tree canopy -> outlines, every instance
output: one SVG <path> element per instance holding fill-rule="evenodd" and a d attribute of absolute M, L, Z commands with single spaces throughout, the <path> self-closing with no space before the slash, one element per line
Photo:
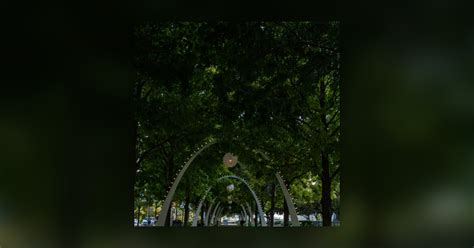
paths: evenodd
<path fill-rule="evenodd" d="M 184 208 L 184 223 L 189 226 L 189 218 L 207 188 L 213 186 L 208 199 L 216 197 L 217 201 L 226 202 L 230 208 L 225 208 L 224 213 L 240 212 L 240 204 L 253 202 L 251 195 L 240 183 L 232 181 L 236 187 L 235 191 L 227 192 L 224 187 L 232 182 L 216 182 L 217 177 L 228 174 L 235 174 L 247 179 L 258 195 L 267 214 L 286 211 L 282 194 L 278 189 L 275 173 L 279 172 L 288 185 L 300 214 L 321 213 L 324 225 L 331 225 L 331 213 L 339 213 L 340 157 L 340 129 L 339 24 L 335 22 L 150 22 L 134 27 L 134 39 L 136 78 L 134 97 L 136 109 L 134 118 L 136 125 L 136 148 L 135 213 L 139 220 L 144 207 L 152 206 L 158 210 L 174 178 L 193 151 L 211 137 L 221 141 L 203 152 L 193 163 L 181 182 L 173 201 Z M 227 151 L 239 156 L 239 164 L 231 169 L 222 165 L 222 157 Z M 233 199 L 233 206 L 229 202 L 229 197 Z"/>

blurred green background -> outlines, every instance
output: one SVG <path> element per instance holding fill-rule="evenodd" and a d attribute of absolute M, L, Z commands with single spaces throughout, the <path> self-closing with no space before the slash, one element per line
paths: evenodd
<path fill-rule="evenodd" d="M 199 247 L 206 246 L 249 247 L 472 247 L 474 243 L 474 97 L 474 30 L 469 17 L 469 6 L 444 5 L 438 1 L 428 5 L 411 5 L 409 11 L 392 10 L 354 3 L 338 10 L 333 6 L 306 7 L 295 2 L 290 5 L 250 6 L 230 5 L 231 10 L 217 12 L 222 3 L 211 8 L 207 5 L 157 2 L 137 6 L 104 4 L 93 9 L 88 5 L 63 6 L 43 4 L 26 9 L 20 4 L 16 8 L 24 19 L 17 19 L 5 29 L 4 47 L 8 50 L 3 57 L 6 62 L 0 99 L 0 246 L 5 247 Z M 146 18 L 186 19 L 198 17 L 221 18 L 225 15 L 229 18 L 321 19 L 341 20 L 342 50 L 342 117 L 343 165 L 341 185 L 341 215 L 344 221 L 340 228 L 278 229 L 160 229 L 134 228 L 132 224 L 133 194 L 130 146 L 132 142 L 130 131 L 132 72 L 129 45 L 132 25 Z"/>

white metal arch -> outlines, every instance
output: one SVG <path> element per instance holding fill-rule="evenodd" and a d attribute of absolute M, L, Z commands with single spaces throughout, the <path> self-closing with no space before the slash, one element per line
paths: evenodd
<path fill-rule="evenodd" d="M 263 211 L 261 207 L 261 204 L 257 196 L 252 188 L 245 179 L 235 175 L 227 175 L 219 177 L 216 181 L 218 182 L 224 179 L 229 178 L 235 179 L 239 180 L 244 183 L 251 193 L 257 205 L 257 206 L 261 220 L 262 226 L 267 226 L 265 220 Z M 193 226 L 197 226 L 197 219 L 200 213 L 202 206 L 203 203 L 208 193 L 212 187 L 209 187 L 207 191 L 205 193 L 200 201 L 199 205 L 193 219 Z M 214 222 L 214 218 L 215 212 L 220 203 L 220 201 L 216 207 L 215 206 L 214 212 L 211 219 L 209 224 Z"/>
<path fill-rule="evenodd" d="M 264 214 L 259 200 L 253 189 L 251 187 L 246 180 L 242 179 L 242 178 L 235 175 L 228 175 L 220 178 L 220 179 L 227 178 L 231 178 L 239 180 L 244 183 L 251 192 L 257 205 L 257 206 L 261 220 L 262 226 L 267 226 L 266 223 L 264 216 Z"/>
<path fill-rule="evenodd" d="M 177 187 L 182 177 L 194 159 L 204 150 L 216 142 L 215 140 L 212 140 L 203 146 L 192 155 L 188 160 L 181 170 L 178 175 L 175 179 L 170 189 L 164 202 L 157 222 L 157 226 L 165 226 L 165 224 L 168 213 L 171 203 L 173 197 Z"/>
<path fill-rule="evenodd" d="M 197 224 L 198 216 L 201 210 L 203 202 L 204 202 L 205 198 L 205 197 L 211 189 L 213 187 L 209 187 L 205 192 L 204 196 L 200 201 L 200 202 L 196 211 L 196 214 L 194 216 L 192 226 L 196 226 Z"/>
<path fill-rule="evenodd" d="M 159 215 L 157 226 L 165 226 L 165 224 L 168 213 L 173 197 L 181 179 L 188 168 L 193 161 L 201 152 L 218 141 L 212 138 L 208 143 L 202 146 L 192 154 L 178 174 L 174 180 L 172 185 L 169 190 L 166 197 Z M 294 205 L 286 187 L 278 173 L 276 175 L 283 192 L 291 217 L 292 225 L 295 226 L 299 226 Z M 261 154 L 268 160 L 270 160 L 266 154 L 259 150 L 256 150 Z M 260 215 L 263 216 L 263 212 L 259 203 L 258 203 Z M 264 218 L 262 218 L 262 226 L 265 222 L 266 225 Z M 257 200 L 255 193 L 251 190 L 252 193 Z M 245 182 L 244 182 L 247 186 L 249 185 Z"/>
<path fill-rule="evenodd" d="M 220 209 L 219 207 L 221 203 L 222 202 L 218 202 L 218 203 L 215 208 L 213 212 L 212 216 L 210 220 L 210 224 L 213 223 L 216 215 L 217 210 Z"/>
<path fill-rule="evenodd" d="M 248 216 L 247 211 L 246 211 L 244 206 L 243 205 L 242 203 L 241 205 L 240 205 L 243 211 L 243 217 L 245 221 L 245 224 L 248 225 Z"/>
<path fill-rule="evenodd" d="M 212 199 L 211 203 L 208 208 L 205 214 L 204 225 L 204 226 L 208 226 L 210 218 L 210 214 L 212 210 L 213 204 L 215 203 L 216 197 L 213 199 Z"/>

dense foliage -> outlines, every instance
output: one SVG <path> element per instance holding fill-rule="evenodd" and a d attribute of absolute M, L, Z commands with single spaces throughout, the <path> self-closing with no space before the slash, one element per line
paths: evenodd
<path fill-rule="evenodd" d="M 136 82 L 134 96 L 136 107 L 135 117 L 136 153 L 135 213 L 139 220 L 153 208 L 153 215 L 157 214 L 174 177 L 193 151 L 211 137 L 216 138 L 220 141 L 203 152 L 193 163 L 181 182 L 173 201 L 175 209 L 182 209 L 182 218 L 187 225 L 204 191 L 210 186 L 214 186 L 208 197 L 226 204 L 223 213 L 240 213 L 240 204 L 247 202 L 255 207 L 250 192 L 240 183 L 232 180 L 215 182 L 220 175 L 235 174 L 247 179 L 261 200 L 270 221 L 273 212 L 285 213 L 285 224 L 288 225 L 288 211 L 274 174 L 280 171 L 293 195 L 299 214 L 306 215 L 317 213 L 321 214 L 324 225 L 331 225 L 331 214 L 339 211 L 340 159 L 340 88 L 339 65 L 340 54 L 338 43 L 339 27 L 337 22 L 318 23 L 312 22 L 248 22 L 240 23 L 218 22 L 150 22 L 137 26 L 134 31 Z M 222 165 L 222 157 L 228 151 L 239 156 L 239 164 L 231 169 Z M 233 182 L 237 189 L 229 193 L 224 187 Z M 229 197 L 234 200 L 229 205 Z"/>

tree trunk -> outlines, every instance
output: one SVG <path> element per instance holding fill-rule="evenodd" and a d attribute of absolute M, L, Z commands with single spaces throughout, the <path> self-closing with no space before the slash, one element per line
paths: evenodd
<path fill-rule="evenodd" d="M 174 168 L 173 156 L 171 152 L 167 154 L 166 154 L 165 149 L 164 147 L 163 150 L 163 151 L 167 156 L 165 161 L 166 163 L 166 181 L 165 185 L 167 185 L 171 186 L 173 182 L 173 166 Z M 171 210 L 172 206 L 171 207 L 170 205 L 165 223 L 165 226 L 168 227 L 170 226 L 171 216 L 172 211 Z M 171 206 L 172 204 L 172 202 L 171 201 Z"/>
<path fill-rule="evenodd" d="M 178 218 L 178 213 L 179 209 L 176 205 L 175 210 L 175 215 L 174 220 L 176 221 L 180 220 Z"/>
<path fill-rule="evenodd" d="M 202 222 L 200 222 L 203 227 L 204 225 L 204 209 L 207 209 L 207 205 L 205 202 L 202 206 L 200 213 L 201 220 L 200 221 Z M 206 213 L 206 217 L 208 214 L 209 213 Z"/>
<path fill-rule="evenodd" d="M 139 169 L 139 165 L 137 162 L 138 153 L 137 149 L 138 133 L 138 112 L 140 107 L 141 99 L 141 92 L 144 85 L 144 81 L 135 85 L 132 93 L 133 105 L 132 109 L 133 113 L 131 113 L 132 116 L 130 126 L 131 124 L 131 132 L 130 134 L 132 153 L 130 164 L 130 174 L 132 177 L 132 182 L 131 184 L 134 188 L 137 178 L 137 170 Z M 132 193 L 134 198 L 138 197 L 132 187 Z M 138 209 L 138 222 L 140 217 L 140 206 Z"/>
<path fill-rule="evenodd" d="M 183 223 L 185 227 L 186 226 L 188 225 L 189 215 L 189 202 L 190 198 L 189 194 L 190 194 L 189 186 L 187 186 L 186 189 L 185 199 L 184 214 L 184 219 Z"/>
<path fill-rule="evenodd" d="M 171 206 L 168 210 L 167 217 L 165 222 L 165 226 L 168 227 L 170 226 L 171 218 L 172 220 L 171 215 L 172 214 L 171 211 L 172 207 Z"/>
<path fill-rule="evenodd" d="M 132 149 L 133 147 L 131 159 L 132 158 L 134 160 L 129 162 L 131 163 L 130 170 L 130 174 L 132 177 L 132 192 L 134 199 L 138 198 L 139 193 L 135 191 L 135 186 L 137 179 L 137 170 L 139 169 L 139 165 L 136 161 L 137 155 L 137 147 L 138 123 L 136 119 L 136 113 L 133 113 L 134 115 L 133 121 L 131 125 L 132 125 L 131 135 L 132 143 Z M 137 226 L 140 222 L 140 206 L 138 206 L 138 209 L 137 218 L 138 221 Z"/>
<path fill-rule="evenodd" d="M 254 210 L 255 214 L 255 220 L 254 218 L 255 223 L 255 227 L 259 226 L 258 225 L 258 207 L 256 203 L 255 205 L 255 212 Z"/>
<path fill-rule="evenodd" d="M 329 168 L 329 159 L 327 151 L 323 150 L 321 153 L 321 163 L 322 171 L 321 175 L 322 185 L 322 194 L 321 201 L 323 222 L 323 226 L 331 226 L 331 211 L 332 207 L 331 200 L 331 180 Z M 320 82 L 319 97 L 319 101 L 321 110 L 320 117 L 324 130 L 327 136 L 328 130 L 328 123 L 326 117 L 326 86 L 323 80 Z"/>
<path fill-rule="evenodd" d="M 322 186 L 322 193 L 321 202 L 322 210 L 323 226 L 331 226 L 331 211 L 332 207 L 331 196 L 331 181 L 329 169 L 329 162 L 328 155 L 324 152 L 322 152 L 321 154 L 322 176 L 321 174 Z"/>
<path fill-rule="evenodd" d="M 252 217 L 251 212 L 250 214 L 249 212 L 248 216 L 247 220 L 248 218 L 248 222 L 247 226 L 251 226 L 252 222 L 253 215 Z"/>
<path fill-rule="evenodd" d="M 274 221 L 275 203 L 276 191 L 276 187 L 275 183 L 272 183 L 271 194 L 271 201 L 270 216 L 269 221 L 270 219 L 270 227 L 274 227 Z"/>
<path fill-rule="evenodd" d="M 138 206 L 137 217 L 137 221 L 138 221 L 137 225 L 141 224 L 140 223 L 140 212 L 141 208 L 142 207 Z"/>
<path fill-rule="evenodd" d="M 283 222 L 284 227 L 290 226 L 289 225 L 289 211 L 285 197 L 283 203 L 284 219 L 284 224 Z"/>

